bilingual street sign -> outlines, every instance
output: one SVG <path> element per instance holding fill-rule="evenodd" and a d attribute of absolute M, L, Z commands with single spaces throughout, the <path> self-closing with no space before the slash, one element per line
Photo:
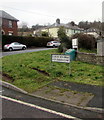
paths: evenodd
<path fill-rule="evenodd" d="M 54 62 L 59 62 L 66 63 L 70 63 L 70 55 L 62 55 L 56 54 L 52 54 L 51 57 L 51 61 Z"/>

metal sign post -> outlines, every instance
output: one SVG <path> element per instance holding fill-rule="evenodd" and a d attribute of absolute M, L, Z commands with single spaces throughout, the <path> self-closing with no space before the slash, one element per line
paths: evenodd
<path fill-rule="evenodd" d="M 69 63 L 69 76 L 71 73 L 71 65 Z"/>
<path fill-rule="evenodd" d="M 56 62 L 65 63 L 70 63 L 70 57 L 70 55 L 64 55 L 60 54 L 62 55 L 58 54 L 51 54 L 51 62 Z M 71 73 L 71 69 L 70 64 L 69 65 L 68 67 L 69 71 L 69 76 Z"/>

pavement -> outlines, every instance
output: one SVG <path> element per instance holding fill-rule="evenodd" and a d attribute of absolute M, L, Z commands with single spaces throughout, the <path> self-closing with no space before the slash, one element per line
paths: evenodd
<path fill-rule="evenodd" d="M 88 112 L 84 114 L 88 116 L 88 113 L 91 117 L 91 112 L 95 115 L 99 114 L 98 117 L 99 118 L 104 118 L 103 114 L 104 112 L 103 96 L 102 92 L 103 94 L 104 87 L 92 85 L 81 84 L 69 82 L 57 81 L 55 81 L 37 90 L 30 94 L 25 91 L 21 89 L 16 87 L 17 86 L 12 85 L 9 83 L 0 81 L 0 84 L 4 87 L 8 89 L 10 89 L 24 94 L 27 95 L 34 97 L 36 99 L 41 99 L 49 102 L 51 106 L 51 108 L 53 107 L 52 104 L 60 104 L 66 106 L 70 108 L 71 106 L 71 111 L 68 109 L 71 113 L 74 110 L 78 112 L 79 113 L 83 111 L 83 113 L 86 112 Z M 74 114 L 73 112 L 72 115 Z M 21 96 L 20 94 L 19 96 Z"/>
<path fill-rule="evenodd" d="M 56 86 L 62 89 L 62 88 L 64 89 L 70 90 L 75 93 L 74 94 L 74 95 L 78 95 L 79 96 L 75 98 L 77 99 L 80 95 L 80 102 L 79 106 L 90 107 L 100 108 L 104 108 L 103 99 L 104 98 L 103 91 L 104 91 L 104 87 L 94 85 L 82 84 L 81 84 L 70 82 L 57 81 L 50 84 L 52 86 Z M 82 99 L 81 97 L 82 95 Z M 73 98 L 73 95 L 72 96 Z"/>

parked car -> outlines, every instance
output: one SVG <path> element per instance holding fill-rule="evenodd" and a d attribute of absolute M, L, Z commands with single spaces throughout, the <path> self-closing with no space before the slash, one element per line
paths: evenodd
<path fill-rule="evenodd" d="M 51 41 L 47 43 L 47 47 L 58 47 L 61 43 L 57 41 Z"/>
<path fill-rule="evenodd" d="M 22 49 L 25 50 L 27 48 L 26 45 L 20 44 L 22 43 L 14 42 L 13 43 L 4 45 L 4 50 L 9 50 L 9 51 Z"/>

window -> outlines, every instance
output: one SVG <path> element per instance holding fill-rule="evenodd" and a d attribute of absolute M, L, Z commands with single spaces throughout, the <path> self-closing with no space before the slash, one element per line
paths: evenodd
<path fill-rule="evenodd" d="M 9 28 L 12 28 L 12 21 L 9 21 Z"/>
<path fill-rule="evenodd" d="M 20 45 L 20 43 L 16 42 L 15 41 L 14 45 Z"/>

